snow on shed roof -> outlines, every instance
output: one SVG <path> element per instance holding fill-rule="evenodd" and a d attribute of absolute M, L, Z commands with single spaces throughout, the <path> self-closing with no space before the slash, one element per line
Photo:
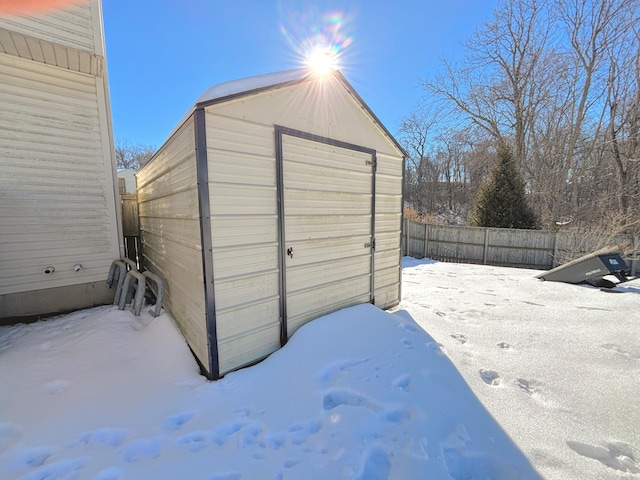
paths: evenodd
<path fill-rule="evenodd" d="M 194 108 L 201 103 L 205 103 L 240 94 L 245 94 L 257 90 L 307 78 L 311 73 L 310 69 L 305 67 L 278 72 L 259 75 L 238 79 L 221 83 L 213 86 L 203 93 L 195 103 Z"/>
<path fill-rule="evenodd" d="M 214 85 L 204 92 L 188 110 L 168 136 L 164 143 L 170 139 L 199 106 L 229 98 L 244 95 L 291 82 L 302 80 L 310 76 L 312 72 L 308 67 L 300 68 L 242 78 L 224 82 Z"/>
<path fill-rule="evenodd" d="M 201 95 L 186 113 L 164 142 L 171 138 L 197 108 L 208 104 L 220 102 L 234 98 L 291 83 L 305 80 L 314 75 L 313 69 L 308 66 L 294 69 L 242 78 L 220 83 L 211 87 Z M 344 85 L 348 88 L 377 124 L 403 154 L 409 156 L 404 149 L 390 133 L 364 101 L 355 91 L 338 69 L 331 71 L 331 75 L 337 76 Z"/>

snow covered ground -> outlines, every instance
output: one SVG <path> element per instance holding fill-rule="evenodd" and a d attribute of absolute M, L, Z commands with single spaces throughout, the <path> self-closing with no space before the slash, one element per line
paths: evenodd
<path fill-rule="evenodd" d="M 394 313 L 382 312 L 367 304 L 320 318 L 299 330 L 285 347 L 258 365 L 230 374 L 218 382 L 204 381 L 184 341 L 166 313 L 154 320 L 145 312 L 140 318 L 107 306 L 85 310 L 44 322 L 0 328 L 0 479 L 192 479 L 215 480 L 264 479 L 508 479 L 545 477 L 551 479 L 640 478 L 640 279 L 630 282 L 608 294 L 595 288 L 542 282 L 534 278 L 534 271 L 405 259 L 402 303 Z"/>

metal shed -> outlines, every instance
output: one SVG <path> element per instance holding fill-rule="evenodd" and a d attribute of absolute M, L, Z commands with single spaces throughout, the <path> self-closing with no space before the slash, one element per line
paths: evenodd
<path fill-rule="evenodd" d="M 165 307 L 171 312 L 204 370 L 211 379 L 262 359 L 283 345 L 296 329 L 312 319 L 344 307 L 370 302 L 384 309 L 400 303 L 403 150 L 338 70 L 321 77 L 304 68 L 223 83 L 210 89 L 201 96 L 151 160 L 136 175 L 144 265 L 166 280 Z"/>
<path fill-rule="evenodd" d="M 122 256 L 119 214 L 102 21 L 100 0 L 83 0 L 68 8 L 27 15 L 0 15 L 0 324 L 28 317 L 72 310 L 111 302 L 114 296 L 105 283 L 111 262 Z"/>

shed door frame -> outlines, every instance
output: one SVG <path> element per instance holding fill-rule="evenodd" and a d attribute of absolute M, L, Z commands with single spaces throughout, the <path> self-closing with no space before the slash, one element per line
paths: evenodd
<path fill-rule="evenodd" d="M 275 125 L 275 144 L 277 195 L 279 252 L 280 332 L 280 342 L 282 346 L 288 341 L 287 312 L 286 255 L 285 215 L 285 207 L 284 196 L 285 190 L 284 179 L 283 136 L 286 135 L 323 144 L 364 153 L 371 155 L 370 163 L 372 168 L 371 181 L 371 231 L 370 254 L 370 304 L 375 302 L 374 292 L 375 286 L 374 278 L 375 270 L 375 219 L 376 175 L 377 163 L 376 150 L 345 142 L 278 125 Z"/>

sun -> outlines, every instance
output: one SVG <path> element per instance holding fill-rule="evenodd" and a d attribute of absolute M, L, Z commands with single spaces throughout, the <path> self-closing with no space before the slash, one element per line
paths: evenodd
<path fill-rule="evenodd" d="M 338 68 L 338 56 L 336 52 L 330 48 L 320 45 L 313 48 L 306 56 L 305 61 L 305 65 L 313 70 L 315 74 L 322 77 L 327 75 Z"/>
<path fill-rule="evenodd" d="M 349 58 L 353 56 L 350 49 L 348 57 L 346 52 L 354 41 L 352 29 L 354 13 L 337 10 L 323 10 L 324 7 L 313 6 L 301 8 L 299 0 L 278 0 L 279 9 L 281 16 L 280 31 L 294 54 L 294 64 L 304 66 L 314 75 L 320 78 L 331 76 L 338 71 L 342 71 L 350 63 Z"/>

